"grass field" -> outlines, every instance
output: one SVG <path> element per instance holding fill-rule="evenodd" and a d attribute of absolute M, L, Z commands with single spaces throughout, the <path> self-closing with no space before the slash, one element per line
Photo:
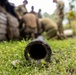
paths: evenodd
<path fill-rule="evenodd" d="M 76 75 L 76 38 L 68 38 L 70 39 L 62 40 L 46 40 L 46 41 L 50 46 L 52 50 L 52 54 L 51 59 L 52 62 L 46 64 L 46 65 L 42 63 L 42 65 L 36 64 L 31 64 L 27 61 L 25 59 L 24 54 L 24 50 L 27 45 L 30 41 L 26 41 L 26 43 L 24 40 L 20 41 L 15 41 L 5 42 L 7 41 L 3 42 L 0 42 L 0 75 Z M 15 69 L 14 67 L 13 67 L 11 63 L 14 60 L 18 60 L 22 61 L 22 64 L 17 64 Z"/>

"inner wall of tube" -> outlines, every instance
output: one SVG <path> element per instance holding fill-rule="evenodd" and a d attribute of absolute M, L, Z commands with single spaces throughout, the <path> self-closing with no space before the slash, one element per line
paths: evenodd
<path fill-rule="evenodd" d="M 41 44 L 37 44 L 39 43 L 31 45 L 29 52 L 31 58 L 36 59 L 34 60 L 39 60 L 44 58 L 46 55 L 46 51 L 45 47 Z"/>

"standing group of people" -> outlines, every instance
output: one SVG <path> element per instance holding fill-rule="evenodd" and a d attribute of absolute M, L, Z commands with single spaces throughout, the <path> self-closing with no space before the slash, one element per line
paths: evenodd
<path fill-rule="evenodd" d="M 27 13 L 28 11 L 26 7 L 26 6 L 28 3 L 28 1 L 26 0 L 24 0 L 22 5 L 19 5 L 19 6 L 15 8 L 15 11 L 18 17 L 18 19 L 21 19 L 22 15 Z M 34 6 L 31 6 L 30 14 L 31 13 L 32 13 L 36 15 L 40 18 L 42 18 L 41 9 L 39 9 L 37 13 L 36 11 L 35 13 Z"/>
<path fill-rule="evenodd" d="M 63 23 L 62 23 L 64 19 L 64 2 L 61 0 L 53 0 L 54 4 L 55 2 L 57 7 L 56 10 L 56 16 L 55 14 L 56 18 L 56 22 L 58 27 L 58 33 L 57 34 L 63 38 L 61 39 L 65 39 L 66 37 L 64 34 L 64 32 Z M 41 11 L 41 9 L 39 9 L 38 13 L 35 12 L 34 9 L 34 5 L 33 7 L 32 5 L 31 10 L 32 8 L 31 13 L 37 14 L 39 16 L 37 17 L 42 18 Z"/>
<path fill-rule="evenodd" d="M 38 10 L 38 13 L 34 11 L 34 6 L 31 6 L 31 10 L 30 13 L 32 13 L 38 16 L 38 18 L 42 18 L 41 9 Z"/>
<path fill-rule="evenodd" d="M 16 8 L 14 5 L 14 4 L 9 2 L 8 0 L 0 0 L 0 6 L 4 7 L 8 13 L 9 12 L 12 15 L 17 18 L 19 21 L 22 19 L 22 15 L 28 12 L 26 6 L 28 4 L 28 1 L 26 0 L 23 1 L 23 5 L 21 5 L 18 7 L 18 10 Z M 65 30 L 63 28 L 62 22 L 64 18 L 64 3 L 61 0 L 53 0 L 53 2 L 55 2 L 57 4 L 57 9 L 56 9 L 56 21 L 57 21 L 56 23 L 57 23 L 57 26 L 58 26 L 58 34 L 62 35 L 65 38 L 65 35 L 64 35 L 63 30 Z M 34 11 L 34 6 L 31 6 L 31 10 L 30 13 L 32 13 L 38 16 L 39 18 L 42 18 L 41 9 L 39 9 L 38 13 L 37 13 Z M 23 7 L 21 8 L 21 7 Z M 16 10 L 17 10 L 17 11 Z M 17 12 L 18 11 L 18 12 Z"/>

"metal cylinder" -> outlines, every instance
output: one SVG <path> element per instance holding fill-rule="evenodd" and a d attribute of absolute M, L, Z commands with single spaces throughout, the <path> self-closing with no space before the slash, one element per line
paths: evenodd
<path fill-rule="evenodd" d="M 26 59 L 27 60 L 31 62 L 32 62 L 32 60 L 36 61 L 41 62 L 41 60 L 46 60 L 44 61 L 49 62 L 50 61 L 52 52 L 50 47 L 45 41 L 42 36 L 39 36 L 38 38 L 31 41 L 26 47 L 24 51 L 24 55 Z"/>

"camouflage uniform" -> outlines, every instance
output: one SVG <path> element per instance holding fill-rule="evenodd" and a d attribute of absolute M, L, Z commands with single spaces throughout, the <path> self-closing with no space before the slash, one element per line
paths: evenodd
<path fill-rule="evenodd" d="M 40 27 L 41 29 L 39 21 L 37 17 L 37 16 L 32 13 L 29 13 L 25 14 L 22 18 L 22 22 L 19 26 L 21 39 L 24 38 L 25 38 L 25 41 L 27 37 L 28 39 L 31 38 L 33 39 L 40 35 Z"/>
<path fill-rule="evenodd" d="M 58 31 L 57 25 L 52 19 L 48 18 L 43 18 L 39 19 L 39 20 L 41 24 L 40 23 L 41 27 L 41 34 L 44 32 L 46 32 L 47 39 L 49 39 L 55 37 L 57 34 L 57 29 Z"/>
<path fill-rule="evenodd" d="M 27 10 L 25 6 L 23 5 L 19 5 L 19 6 L 15 8 L 15 11 L 19 19 L 21 19 L 23 15 Z"/>
<path fill-rule="evenodd" d="M 63 27 L 62 22 L 64 18 L 64 11 L 63 13 L 64 7 L 64 3 L 61 1 L 57 1 L 57 5 L 56 14 L 56 19 L 58 27 L 58 29 L 59 33 L 63 33 Z"/>
<path fill-rule="evenodd" d="M 42 18 L 41 9 L 39 9 L 37 16 L 38 14 L 38 18 Z"/>
<path fill-rule="evenodd" d="M 28 1 L 26 0 L 24 0 L 23 3 L 23 5 L 19 5 L 19 6 L 15 8 L 15 13 L 16 13 L 19 20 L 22 19 L 23 13 L 24 15 L 27 11 L 26 6 L 27 3 L 28 5 Z"/>

